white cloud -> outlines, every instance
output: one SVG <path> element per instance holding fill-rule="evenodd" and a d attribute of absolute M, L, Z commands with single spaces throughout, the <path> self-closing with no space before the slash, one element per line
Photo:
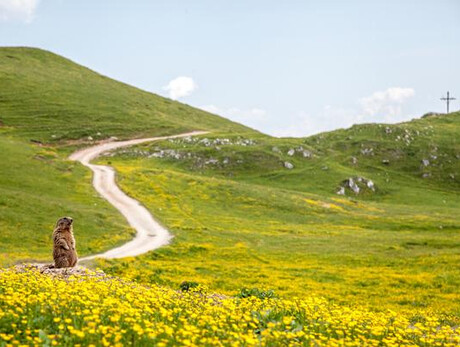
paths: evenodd
<path fill-rule="evenodd" d="M 329 105 L 324 107 L 320 113 L 315 115 L 310 114 L 304 111 L 300 111 L 293 117 L 287 120 L 288 126 L 274 127 L 267 132 L 270 134 L 279 137 L 302 137 L 318 133 L 320 132 L 334 130 L 340 128 L 345 128 L 361 121 L 362 117 L 353 109 L 347 109 L 334 107 Z"/>
<path fill-rule="evenodd" d="M 29 23 L 33 20 L 37 6 L 38 6 L 39 0 L 0 0 L 0 21 L 6 22 L 9 21 L 18 21 L 22 22 Z"/>
<path fill-rule="evenodd" d="M 363 115 L 366 120 L 382 120 L 388 122 L 398 121 L 402 114 L 402 104 L 408 99 L 415 95 L 414 89 L 410 88 L 393 87 L 387 89 L 384 91 L 379 91 L 374 93 L 370 96 L 359 99 L 359 105 L 361 106 Z"/>
<path fill-rule="evenodd" d="M 269 134 L 282 137 L 287 136 L 300 137 L 314 134 L 325 131 L 335 130 L 341 128 L 347 128 L 355 124 L 366 122 L 387 122 L 392 123 L 404 121 L 413 117 L 403 112 L 403 106 L 406 101 L 416 95 L 414 89 L 410 88 L 393 87 L 385 90 L 376 92 L 369 96 L 359 99 L 356 106 L 348 109 L 334 106 L 325 106 L 319 114 L 311 114 L 304 111 L 300 111 L 295 115 L 284 121 L 286 125 L 271 125 L 269 130 L 265 129 Z"/>
<path fill-rule="evenodd" d="M 261 125 L 267 118 L 267 113 L 265 110 L 256 107 L 248 109 L 242 109 L 234 107 L 228 108 L 220 108 L 216 106 L 211 104 L 212 105 L 205 105 L 198 107 L 201 109 L 208 112 L 219 115 L 234 121 L 242 123 L 251 127 L 261 129 Z"/>
<path fill-rule="evenodd" d="M 197 85 L 191 77 L 181 76 L 170 81 L 167 86 L 163 87 L 164 90 L 168 91 L 170 98 L 174 100 L 190 95 L 193 91 L 197 89 Z"/>

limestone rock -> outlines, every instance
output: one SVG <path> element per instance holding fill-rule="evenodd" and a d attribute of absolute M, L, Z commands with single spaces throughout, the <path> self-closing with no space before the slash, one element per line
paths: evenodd
<path fill-rule="evenodd" d="M 294 168 L 294 165 L 292 163 L 288 162 L 284 162 L 284 166 L 285 168 L 290 170 Z"/>

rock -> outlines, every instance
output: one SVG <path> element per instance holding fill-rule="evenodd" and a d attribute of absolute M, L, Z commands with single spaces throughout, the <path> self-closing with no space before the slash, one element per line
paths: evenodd
<path fill-rule="evenodd" d="M 429 173 L 423 173 L 422 177 L 424 178 L 428 178 L 432 175 Z"/>
<path fill-rule="evenodd" d="M 422 165 L 426 167 L 429 166 L 430 163 L 428 159 L 422 159 Z"/>
<path fill-rule="evenodd" d="M 346 195 L 346 191 L 349 190 L 356 195 L 360 194 L 366 191 L 369 192 L 376 192 L 376 187 L 373 181 L 359 176 L 350 177 L 343 181 L 341 183 L 336 193 L 340 195 Z"/>
<path fill-rule="evenodd" d="M 388 127 L 385 128 L 385 133 L 387 134 L 391 134 L 392 133 L 392 129 Z"/>
<path fill-rule="evenodd" d="M 351 156 L 351 161 L 353 165 L 356 165 L 358 163 L 358 159 L 357 158 L 353 156 L 352 158 Z"/>
<path fill-rule="evenodd" d="M 224 158 L 223 160 L 223 164 L 225 164 L 225 165 L 229 163 L 229 158 Z"/>
<path fill-rule="evenodd" d="M 375 191 L 374 184 L 372 180 L 368 180 L 367 183 L 367 187 L 373 191 Z"/>
<path fill-rule="evenodd" d="M 289 169 L 289 170 L 294 168 L 294 165 L 292 163 L 288 162 L 284 162 L 284 167 L 288 169 Z"/>
<path fill-rule="evenodd" d="M 303 157 L 306 158 L 310 158 L 312 157 L 312 153 L 311 152 L 307 150 L 303 150 L 302 153 Z"/>
<path fill-rule="evenodd" d="M 436 117 L 442 115 L 441 113 L 433 112 L 429 112 L 425 114 L 420 118 L 423 118 Z"/>
<path fill-rule="evenodd" d="M 437 158 L 437 156 L 435 155 L 430 155 L 430 156 L 432 160 L 436 160 Z"/>
<path fill-rule="evenodd" d="M 351 190 L 352 188 L 352 190 L 355 194 L 359 194 L 360 190 L 359 186 L 358 186 L 352 178 L 349 178 L 348 181 L 348 185 Z"/>
<path fill-rule="evenodd" d="M 345 189 L 344 187 L 340 187 L 336 193 L 336 194 L 341 195 L 345 195 Z"/>
<path fill-rule="evenodd" d="M 382 162 L 384 165 L 389 165 L 390 161 L 387 159 L 383 159 Z"/>
<path fill-rule="evenodd" d="M 98 133 L 95 135 L 100 136 L 102 135 L 101 132 L 96 132 Z"/>
<path fill-rule="evenodd" d="M 373 148 L 363 148 L 362 150 L 361 148 L 361 153 L 364 155 L 373 155 Z"/>
<path fill-rule="evenodd" d="M 287 155 L 292 156 L 295 154 L 295 150 L 294 149 L 290 149 L 287 153 Z"/>
<path fill-rule="evenodd" d="M 90 141 L 93 141 L 93 137 L 89 136 L 86 138 Z"/>
<path fill-rule="evenodd" d="M 329 169 L 328 166 L 325 165 L 324 167 L 323 165 L 321 169 L 325 171 Z"/>
<path fill-rule="evenodd" d="M 455 175 L 453 174 L 449 174 L 449 176 L 451 179 L 455 179 Z"/>
<path fill-rule="evenodd" d="M 272 146 L 272 151 L 276 153 L 280 153 L 281 152 L 279 148 L 275 146 L 273 148 Z"/>
<path fill-rule="evenodd" d="M 214 165 L 219 163 L 219 160 L 218 159 L 214 159 L 212 158 L 207 160 L 206 159 L 205 164 L 209 164 Z"/>
<path fill-rule="evenodd" d="M 36 270 L 43 274 L 48 275 L 52 277 L 59 277 L 67 279 L 71 276 L 86 277 L 94 277 L 98 278 L 102 280 L 109 278 L 102 270 L 93 271 L 86 268 L 78 265 L 72 268 L 60 268 L 58 269 L 50 267 L 53 264 L 41 264 L 33 263 L 31 264 L 26 264 L 16 265 L 15 268 L 17 272 L 23 272 L 32 270 Z"/>

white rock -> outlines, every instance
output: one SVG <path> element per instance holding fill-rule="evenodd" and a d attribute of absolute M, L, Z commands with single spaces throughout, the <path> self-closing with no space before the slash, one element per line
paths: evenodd
<path fill-rule="evenodd" d="M 345 189 L 344 187 L 340 187 L 338 191 L 337 190 L 336 194 L 341 195 L 345 195 Z"/>
<path fill-rule="evenodd" d="M 294 168 L 294 165 L 292 163 L 288 162 L 284 162 L 284 167 L 288 169 L 289 169 L 289 170 Z"/>
<path fill-rule="evenodd" d="M 295 154 L 295 150 L 294 149 L 290 149 L 287 153 L 289 156 L 293 156 Z"/>
<path fill-rule="evenodd" d="M 311 152 L 307 150 L 303 150 L 303 151 L 302 153 L 304 158 L 310 158 L 312 157 L 312 153 Z"/>
<path fill-rule="evenodd" d="M 365 155 L 372 155 L 373 153 L 373 148 L 363 148 L 361 151 L 362 154 Z"/>
<path fill-rule="evenodd" d="M 423 166 L 429 166 L 430 163 L 428 159 L 423 159 L 422 162 Z"/>
<path fill-rule="evenodd" d="M 369 180 L 367 182 L 367 187 L 373 191 L 375 191 L 375 187 L 373 181 Z"/>

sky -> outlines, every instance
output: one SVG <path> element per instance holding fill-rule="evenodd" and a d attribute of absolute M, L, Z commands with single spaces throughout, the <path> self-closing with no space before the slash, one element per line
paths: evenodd
<path fill-rule="evenodd" d="M 229 0 L 132 0 L 128 1 L 108 0 L 0 0 L 0 46 L 32 46 L 52 51 L 105 75 L 143 89 L 229 118 L 274 136 L 303 136 L 350 126 L 359 123 L 378 122 L 393 123 L 409 120 L 431 111 L 445 112 L 445 104 L 440 99 L 448 90 L 458 99 L 451 102 L 451 110 L 460 110 L 460 0 L 313 1 Z"/>

